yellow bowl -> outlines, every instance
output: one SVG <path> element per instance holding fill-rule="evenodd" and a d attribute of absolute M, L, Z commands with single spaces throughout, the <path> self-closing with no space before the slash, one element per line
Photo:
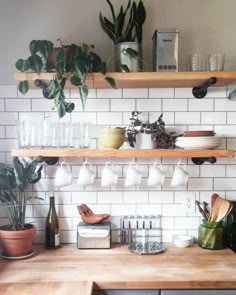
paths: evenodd
<path fill-rule="evenodd" d="M 115 149 L 119 149 L 121 147 L 125 140 L 125 134 L 119 134 L 109 133 L 107 134 L 99 134 L 98 141 L 100 145 L 104 148 Z"/>
<path fill-rule="evenodd" d="M 125 129 L 123 128 L 101 128 L 103 129 L 99 129 L 98 132 L 99 135 L 110 134 L 125 134 Z"/>

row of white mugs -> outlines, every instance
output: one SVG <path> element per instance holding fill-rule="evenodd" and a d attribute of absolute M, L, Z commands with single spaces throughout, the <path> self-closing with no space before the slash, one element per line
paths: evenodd
<path fill-rule="evenodd" d="M 55 185 L 61 187 L 73 184 L 72 183 L 73 177 L 69 164 L 63 161 L 56 171 L 55 180 Z M 163 184 L 165 179 L 165 173 L 163 167 L 161 163 L 155 162 L 150 168 L 149 176 L 148 178 L 147 185 L 151 187 L 154 186 L 158 186 Z M 109 187 L 117 184 L 118 178 L 118 174 L 115 169 L 111 161 L 108 161 L 105 165 L 102 171 L 101 183 L 101 187 Z M 189 174 L 186 169 L 186 164 L 180 161 L 176 164 L 172 178 L 171 185 L 173 187 L 177 187 L 186 185 L 188 180 Z M 125 181 L 125 187 L 130 187 L 138 185 L 141 183 L 142 173 L 139 171 L 138 164 L 133 161 L 129 164 L 126 174 Z M 92 185 L 94 181 L 95 175 L 92 169 L 91 163 L 86 159 L 80 169 L 78 177 L 78 184 L 82 186 Z"/>

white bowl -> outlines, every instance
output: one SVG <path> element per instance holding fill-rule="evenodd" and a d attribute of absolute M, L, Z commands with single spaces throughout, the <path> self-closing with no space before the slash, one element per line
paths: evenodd
<path fill-rule="evenodd" d="M 187 247 L 193 244 L 193 238 L 192 236 L 184 235 L 174 235 L 173 237 L 172 235 L 173 244 L 174 242 L 175 246 L 180 247 Z"/>
<path fill-rule="evenodd" d="M 198 150 L 207 149 L 213 149 L 221 145 L 221 143 L 200 143 L 202 142 L 198 143 L 196 142 L 197 143 L 185 142 L 176 142 L 176 146 L 181 148 L 188 149 L 194 149 Z"/>
<path fill-rule="evenodd" d="M 214 136 L 214 137 L 211 136 L 207 137 L 209 136 L 205 136 L 203 137 L 178 137 L 177 140 L 182 141 L 217 141 L 222 140 L 222 137 L 218 137 Z"/>

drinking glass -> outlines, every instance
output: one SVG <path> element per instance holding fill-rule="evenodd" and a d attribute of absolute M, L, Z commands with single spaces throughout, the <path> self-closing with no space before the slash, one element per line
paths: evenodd
<path fill-rule="evenodd" d="M 204 69 L 204 56 L 203 58 L 202 54 L 198 53 L 193 53 L 195 54 L 190 55 L 190 67 L 191 71 L 203 71 Z"/>
<path fill-rule="evenodd" d="M 84 148 L 89 148 L 91 143 L 91 134 L 92 124 L 88 122 L 80 122 L 79 125 L 79 147 L 83 149 Z"/>
<path fill-rule="evenodd" d="M 25 120 L 21 121 L 16 121 L 16 127 L 18 138 L 18 143 L 20 148 L 29 148 L 31 145 L 31 139 L 32 125 L 32 121 L 28 120 Z"/>
<path fill-rule="evenodd" d="M 54 130 L 53 131 L 54 126 L 53 122 L 49 119 L 45 119 L 43 123 L 43 146 L 46 147 L 52 147 L 53 132 Z"/>
<path fill-rule="evenodd" d="M 59 146 L 63 148 L 73 147 L 72 146 L 72 136 L 73 138 L 72 126 L 70 122 L 60 122 L 59 125 Z"/>
<path fill-rule="evenodd" d="M 212 71 L 223 71 L 224 67 L 225 55 L 224 53 L 213 53 L 209 54 L 208 58 L 208 62 L 209 70 Z"/>

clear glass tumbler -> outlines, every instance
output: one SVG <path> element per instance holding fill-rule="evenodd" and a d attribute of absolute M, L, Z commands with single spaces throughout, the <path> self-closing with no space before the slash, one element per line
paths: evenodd
<path fill-rule="evenodd" d="M 88 122 L 80 122 L 79 125 L 79 148 L 85 149 L 90 147 L 91 143 L 91 138 L 92 124 Z"/>
<path fill-rule="evenodd" d="M 68 148 L 72 147 L 72 141 L 73 135 L 72 126 L 70 122 L 60 122 L 59 125 L 59 146 L 62 148 Z"/>
<path fill-rule="evenodd" d="M 202 54 L 198 53 L 193 53 L 195 54 L 190 55 L 190 70 L 193 71 L 203 71 L 204 69 L 204 58 Z"/>
<path fill-rule="evenodd" d="M 16 127 L 18 139 L 19 148 L 30 148 L 31 146 L 31 139 L 32 125 L 32 121 L 30 120 L 24 120 L 22 121 L 16 121 Z"/>
<path fill-rule="evenodd" d="M 209 54 L 208 58 L 208 62 L 209 70 L 212 71 L 223 71 L 224 67 L 225 55 L 224 53 L 213 53 Z"/>

